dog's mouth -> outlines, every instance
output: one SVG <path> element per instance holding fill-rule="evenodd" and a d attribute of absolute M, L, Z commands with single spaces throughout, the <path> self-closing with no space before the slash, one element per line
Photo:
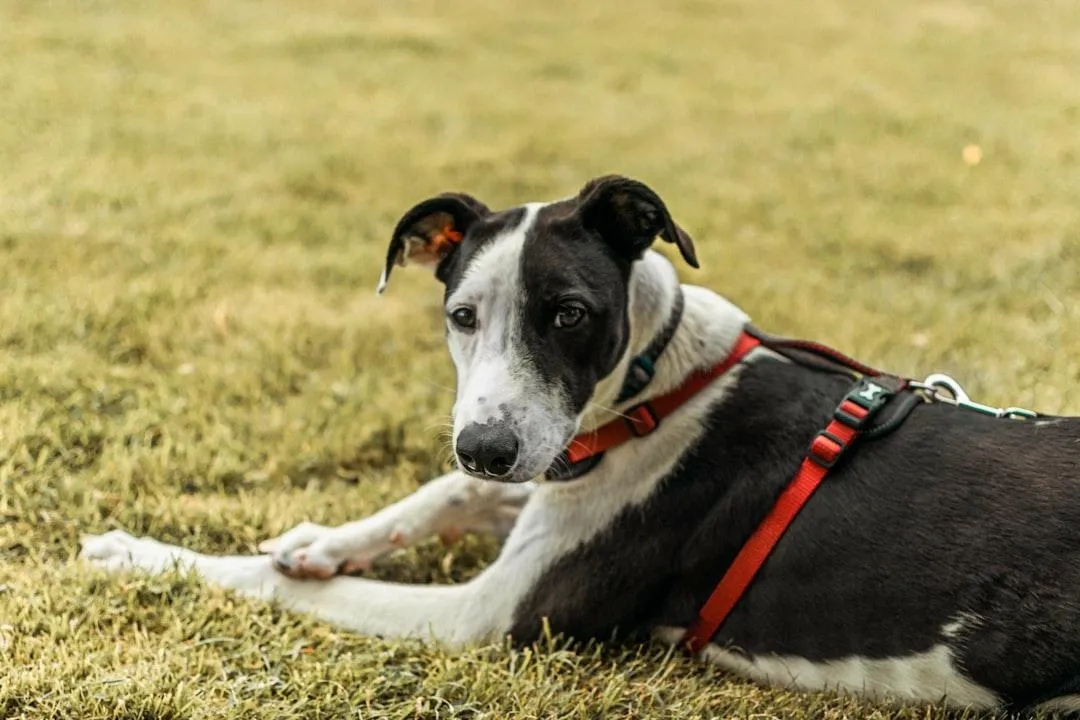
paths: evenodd
<path fill-rule="evenodd" d="M 494 482 L 506 484 L 517 484 L 529 481 L 534 478 L 531 474 L 523 472 L 516 466 L 504 473 L 493 473 L 467 465 L 459 460 L 457 465 L 461 472 L 470 477 L 490 482 Z"/>
<path fill-rule="evenodd" d="M 460 470 L 468 476 L 485 481 L 507 484 L 518 484 L 528 482 L 549 474 L 556 468 L 561 468 L 565 463 L 562 452 L 546 463 L 517 463 L 506 472 L 494 473 L 477 468 L 468 466 L 459 460 L 457 464 Z"/>

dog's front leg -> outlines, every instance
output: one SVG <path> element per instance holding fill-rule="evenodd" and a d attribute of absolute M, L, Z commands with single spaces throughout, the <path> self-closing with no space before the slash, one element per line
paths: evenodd
<path fill-rule="evenodd" d="M 452 472 L 428 482 L 412 494 L 367 518 L 335 527 L 304 523 L 275 539 L 261 543 L 260 550 L 273 554 L 277 569 L 294 578 L 327 578 L 338 574 L 367 569 L 375 559 L 395 549 L 415 544 L 436 535 L 448 541 L 466 532 L 492 533 L 502 538 L 507 536 L 533 488 L 531 484 L 515 485 L 475 479 L 459 472 Z"/>
<path fill-rule="evenodd" d="M 101 535 L 87 537 L 82 540 L 82 557 L 98 566 L 114 571 L 133 569 L 154 573 L 164 572 L 174 567 L 195 572 L 206 581 L 257 599 L 276 602 L 285 608 L 309 614 L 342 628 L 364 634 L 393 638 L 418 637 L 457 645 L 488 640 L 507 632 L 516 599 L 505 592 L 492 592 L 507 583 L 491 573 L 494 565 L 471 582 L 460 585 L 411 585 L 382 582 L 349 577 L 337 577 L 319 582 L 292 579 L 275 570 L 271 556 L 209 556 L 146 538 L 137 538 L 120 530 Z"/>

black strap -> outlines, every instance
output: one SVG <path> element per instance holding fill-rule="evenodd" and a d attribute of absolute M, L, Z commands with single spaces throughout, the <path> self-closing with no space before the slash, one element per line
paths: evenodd
<path fill-rule="evenodd" d="M 790 359 L 797 364 L 828 372 L 849 375 L 857 374 L 878 377 L 885 374 L 829 347 L 816 342 L 793 339 L 770 335 L 748 323 L 745 328 L 746 332 L 760 341 L 762 346 Z"/>
<path fill-rule="evenodd" d="M 897 394 L 881 413 L 881 419 L 873 426 L 862 434 L 864 440 L 873 440 L 887 435 L 898 428 L 907 418 L 916 407 L 928 401 L 909 387 Z"/>
<path fill-rule="evenodd" d="M 631 360 L 617 402 L 620 403 L 630 399 L 642 391 L 651 381 L 655 374 L 655 365 L 673 337 L 681 321 L 685 303 L 682 287 L 677 285 L 671 313 L 666 324 L 645 349 Z"/>
<path fill-rule="evenodd" d="M 829 347 L 818 343 L 770 335 L 751 325 L 746 325 L 746 332 L 761 341 L 762 346 L 773 351 L 798 365 L 821 371 L 850 376 L 859 375 L 873 377 L 876 381 L 890 383 L 895 396 L 882 412 L 882 418 L 873 426 L 863 432 L 862 437 L 868 441 L 887 435 L 899 427 L 916 407 L 926 402 L 925 398 L 914 391 L 903 379 L 877 370 Z"/>
<path fill-rule="evenodd" d="M 545 479 L 550 482 L 564 482 L 576 479 L 592 470 L 599 465 L 603 458 L 603 452 L 572 464 L 567 457 L 567 452 L 563 451 L 556 459 L 544 475 Z"/>

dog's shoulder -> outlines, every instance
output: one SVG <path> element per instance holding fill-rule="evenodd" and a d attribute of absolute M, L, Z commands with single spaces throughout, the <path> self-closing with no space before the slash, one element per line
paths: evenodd
<path fill-rule="evenodd" d="M 624 631 L 645 630 L 680 574 L 695 569 L 684 567 L 684 547 L 701 533 L 705 521 L 728 505 L 743 508 L 729 533 L 711 538 L 717 550 L 733 555 L 739 547 L 727 537 L 739 537 L 739 529 L 763 515 L 822 418 L 826 417 L 846 389 L 844 381 L 766 357 L 749 363 L 739 371 L 738 379 L 704 413 L 698 433 L 684 439 L 672 434 L 664 442 L 681 449 L 679 458 L 642 503 L 628 502 L 604 530 L 552 563 L 518 608 L 514 638 L 530 639 L 541 630 L 541 619 L 546 617 L 556 631 L 584 637 L 606 636 L 617 629 Z M 573 482 L 588 483 L 595 479 L 587 475 Z M 610 492 L 619 494 L 619 483 L 614 483 Z M 757 478 L 760 482 L 744 483 L 747 478 Z"/>

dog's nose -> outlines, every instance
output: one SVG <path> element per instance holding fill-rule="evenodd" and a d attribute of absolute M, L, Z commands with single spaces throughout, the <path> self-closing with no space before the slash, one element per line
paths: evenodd
<path fill-rule="evenodd" d="M 509 428 L 500 425 L 472 423 L 464 428 L 458 436 L 456 444 L 456 453 L 460 463 L 467 471 L 497 478 L 504 477 L 509 474 L 517 459 L 519 445 L 517 437 Z"/>

